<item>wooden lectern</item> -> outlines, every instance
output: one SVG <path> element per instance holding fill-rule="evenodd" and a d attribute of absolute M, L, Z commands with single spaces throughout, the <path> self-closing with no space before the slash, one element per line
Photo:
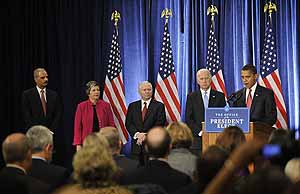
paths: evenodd
<path fill-rule="evenodd" d="M 250 128 L 249 133 L 245 133 L 246 139 L 249 140 L 254 138 L 259 139 L 260 139 L 265 142 L 267 142 L 270 134 L 275 128 L 267 124 L 260 122 L 250 122 Z M 208 146 L 215 144 L 216 140 L 216 139 L 220 133 L 218 132 L 206 132 L 205 129 L 205 124 L 206 123 L 202 122 L 202 131 L 203 129 L 202 138 L 202 152 L 205 151 Z"/>

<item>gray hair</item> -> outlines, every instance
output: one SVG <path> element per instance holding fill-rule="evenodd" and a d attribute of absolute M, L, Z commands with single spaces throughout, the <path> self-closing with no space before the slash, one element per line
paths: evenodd
<path fill-rule="evenodd" d="M 26 135 L 28 138 L 31 144 L 32 148 L 32 152 L 34 153 L 43 151 L 44 147 L 50 144 L 51 145 L 53 145 L 53 134 L 47 127 L 40 125 L 34 125 L 36 126 L 33 126 L 27 131 Z"/>
<path fill-rule="evenodd" d="M 152 90 L 153 90 L 152 84 L 148 81 L 144 81 L 140 82 L 138 86 L 138 90 L 140 90 L 142 86 L 147 84 L 150 85 Z"/>
<path fill-rule="evenodd" d="M 209 78 L 213 77 L 212 76 L 209 70 L 205 68 L 202 68 L 198 70 L 196 74 L 197 77 L 201 72 L 208 72 Z"/>
<path fill-rule="evenodd" d="M 36 79 L 39 75 L 39 73 L 45 71 L 45 72 L 47 71 L 43 68 L 36 68 L 33 73 L 34 79 Z"/>

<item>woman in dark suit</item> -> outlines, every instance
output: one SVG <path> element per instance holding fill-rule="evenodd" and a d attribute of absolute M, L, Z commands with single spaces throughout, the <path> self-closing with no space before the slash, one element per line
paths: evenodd
<path fill-rule="evenodd" d="M 93 132 L 98 132 L 100 128 L 108 126 L 114 127 L 114 123 L 113 116 L 110 104 L 100 99 L 100 84 L 95 81 L 89 81 L 86 85 L 86 92 L 88 96 L 88 100 L 82 102 L 78 104 L 75 116 L 74 123 L 74 136 L 73 145 L 76 145 L 76 150 L 80 149 L 86 136 Z"/>

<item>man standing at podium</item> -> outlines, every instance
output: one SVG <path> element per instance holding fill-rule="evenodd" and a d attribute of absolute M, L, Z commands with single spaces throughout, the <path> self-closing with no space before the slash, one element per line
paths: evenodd
<path fill-rule="evenodd" d="M 211 72 L 207 69 L 204 68 L 199 70 L 196 75 L 197 77 L 197 82 L 200 88 L 200 91 L 196 91 L 191 93 L 187 96 L 186 107 L 185 118 L 186 116 L 186 122 L 192 131 L 194 137 L 194 141 L 191 147 L 191 150 L 193 153 L 198 155 L 201 151 L 202 144 L 201 140 L 200 133 L 202 129 L 202 122 L 204 121 L 205 109 L 209 107 L 225 107 L 226 103 L 224 94 L 211 88 Z"/>
<path fill-rule="evenodd" d="M 255 122 L 259 121 L 271 125 L 271 126 L 275 124 L 277 118 L 277 114 L 275 100 L 273 91 L 264 87 L 260 86 L 256 81 L 258 77 L 257 71 L 255 66 L 247 64 L 243 67 L 241 71 L 241 78 L 243 83 L 245 87 L 241 89 L 233 94 L 234 98 L 233 105 L 235 107 L 248 107 L 250 110 L 250 121 Z"/>

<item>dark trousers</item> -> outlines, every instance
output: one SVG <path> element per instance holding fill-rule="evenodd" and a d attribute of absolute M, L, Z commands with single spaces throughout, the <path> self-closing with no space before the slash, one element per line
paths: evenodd
<path fill-rule="evenodd" d="M 132 144 L 130 158 L 134 159 L 139 161 L 139 166 L 144 166 L 148 160 L 148 158 L 145 148 L 144 144 L 140 145 L 137 145 L 135 140 Z"/>
<path fill-rule="evenodd" d="M 202 137 L 196 136 L 194 136 L 194 140 L 190 148 L 191 153 L 192 153 L 198 157 L 201 155 L 202 151 Z"/>

